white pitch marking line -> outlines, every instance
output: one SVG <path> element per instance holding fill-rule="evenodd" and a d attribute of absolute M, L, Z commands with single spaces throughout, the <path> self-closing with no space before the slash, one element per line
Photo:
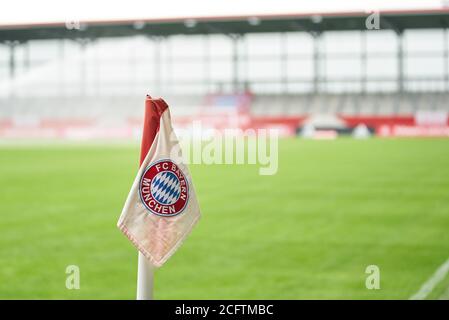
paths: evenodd
<path fill-rule="evenodd" d="M 419 291 L 409 298 L 409 300 L 424 300 L 433 290 L 437 284 L 441 282 L 449 271 L 449 260 L 448 258 L 436 271 L 421 287 Z"/>

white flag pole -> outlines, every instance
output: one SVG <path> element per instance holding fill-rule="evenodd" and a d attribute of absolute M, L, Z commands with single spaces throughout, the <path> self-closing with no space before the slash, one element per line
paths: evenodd
<path fill-rule="evenodd" d="M 153 286 L 154 268 L 145 256 L 139 251 L 138 258 L 137 288 L 137 300 L 153 300 Z M 156 130 L 153 126 L 151 119 L 153 105 L 152 103 L 148 103 L 151 96 L 147 95 L 145 103 L 144 124 L 142 136 L 140 160 L 140 164 L 141 166 L 150 148 L 154 138 Z"/>
<path fill-rule="evenodd" d="M 152 266 L 146 257 L 139 251 L 138 259 L 138 263 L 137 286 L 137 300 L 153 300 L 153 281 L 154 271 Z"/>

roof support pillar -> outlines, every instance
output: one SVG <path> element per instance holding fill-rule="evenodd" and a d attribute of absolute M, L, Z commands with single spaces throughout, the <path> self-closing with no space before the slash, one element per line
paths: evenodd
<path fill-rule="evenodd" d="M 27 41 L 23 43 L 24 53 L 23 66 L 25 71 L 28 71 L 30 67 L 30 49 L 29 42 Z"/>
<path fill-rule="evenodd" d="M 367 31 L 361 31 L 361 54 L 360 58 L 361 68 L 361 92 L 366 94 L 367 90 Z"/>
<path fill-rule="evenodd" d="M 203 70 L 203 78 L 204 88 L 206 93 L 211 93 L 211 61 L 210 40 L 210 35 L 206 34 L 203 38 L 203 52 L 204 57 Z"/>
<path fill-rule="evenodd" d="M 311 32 L 311 35 L 313 39 L 313 92 L 317 94 L 320 90 L 320 84 L 321 74 L 320 70 L 321 62 L 321 50 L 320 46 L 321 42 L 321 32 Z"/>
<path fill-rule="evenodd" d="M 243 36 L 239 35 L 230 35 L 232 42 L 232 89 L 233 93 L 237 93 L 238 92 L 240 88 L 239 71 L 240 62 L 239 47 L 239 42 Z"/>
<path fill-rule="evenodd" d="M 9 69 L 9 77 L 11 80 L 15 77 L 16 69 L 15 49 L 17 44 L 16 42 L 9 42 L 7 43 L 9 50 L 9 63 L 8 61 Z"/>
<path fill-rule="evenodd" d="M 282 92 L 284 93 L 288 93 L 288 81 L 288 40 L 287 35 L 285 32 L 281 34 L 281 52 L 280 56 L 281 70 L 281 78 Z"/>
<path fill-rule="evenodd" d="M 166 44 L 165 46 L 166 50 L 165 57 L 166 57 L 165 61 L 166 65 L 165 72 L 164 71 L 165 79 L 164 88 L 165 90 L 169 90 L 169 92 L 174 92 L 173 85 L 173 59 L 172 40 L 171 42 L 169 37 L 168 35 L 165 39 Z"/>
<path fill-rule="evenodd" d="M 80 48 L 80 53 L 81 51 L 80 58 L 80 62 L 79 60 L 80 66 L 80 93 L 82 96 L 86 95 L 87 77 L 87 70 L 86 65 L 87 61 L 86 48 L 88 43 L 88 39 L 79 39 L 78 41 Z"/>
<path fill-rule="evenodd" d="M 154 75 L 153 82 L 154 87 L 155 88 L 151 89 L 150 95 L 161 95 L 161 85 L 162 81 L 161 66 L 161 42 L 162 38 L 158 37 L 154 37 L 153 40 L 153 47 L 154 51 L 153 60 L 153 77 Z"/>
<path fill-rule="evenodd" d="M 444 62 L 443 60 L 444 70 L 444 91 L 448 91 L 449 89 L 449 48 L 448 33 L 448 29 L 444 27 L 443 38 L 444 36 L 443 42 L 444 46 L 443 50 L 443 56 Z"/>
<path fill-rule="evenodd" d="M 397 73 L 398 71 L 397 78 L 397 87 L 399 92 L 403 92 L 404 90 L 404 62 L 403 37 L 403 33 L 404 32 L 401 31 L 397 32 L 397 66 L 398 68 Z"/>
<path fill-rule="evenodd" d="M 62 39 L 58 41 L 58 57 L 59 61 L 58 74 L 58 82 L 59 90 L 60 94 L 65 95 L 66 93 L 65 72 L 64 64 L 65 50 L 65 43 L 66 43 L 65 39 Z"/>
<path fill-rule="evenodd" d="M 8 53 L 8 75 L 11 82 L 15 76 L 16 70 L 16 64 L 15 49 L 16 47 L 19 43 L 16 41 L 5 41 L 4 43 L 8 48 L 9 52 Z M 11 86 L 11 90 L 9 91 L 9 95 L 12 97 L 14 94 L 14 86 Z"/>

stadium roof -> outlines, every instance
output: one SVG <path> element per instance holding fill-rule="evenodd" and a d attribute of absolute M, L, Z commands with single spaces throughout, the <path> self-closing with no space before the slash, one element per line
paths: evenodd
<path fill-rule="evenodd" d="M 269 32 L 282 32 L 297 31 L 316 32 L 354 30 L 366 30 L 365 20 L 370 13 L 364 12 L 340 12 L 338 13 L 311 13 L 246 16 L 189 17 L 131 20 L 91 21 L 29 24 L 17 25 L 0 25 L 0 42 L 11 41 L 24 41 L 38 39 L 84 39 L 104 37 L 116 37 L 138 35 L 158 36 L 206 34 L 239 34 Z M 393 30 L 400 32 L 406 29 L 442 28 L 449 27 L 449 9 L 431 9 L 427 10 L 400 10 L 380 11 L 380 28 Z"/>

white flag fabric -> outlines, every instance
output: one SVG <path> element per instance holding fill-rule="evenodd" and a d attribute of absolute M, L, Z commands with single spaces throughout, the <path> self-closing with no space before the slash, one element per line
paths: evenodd
<path fill-rule="evenodd" d="M 141 156 L 141 165 L 118 221 L 118 227 L 150 262 L 157 267 L 162 266 L 181 244 L 190 232 L 200 217 L 200 209 L 189 171 L 186 165 L 182 163 L 179 142 L 172 128 L 170 112 L 168 106 L 164 100 L 147 97 L 146 104 L 144 132 L 143 132 Z"/>

